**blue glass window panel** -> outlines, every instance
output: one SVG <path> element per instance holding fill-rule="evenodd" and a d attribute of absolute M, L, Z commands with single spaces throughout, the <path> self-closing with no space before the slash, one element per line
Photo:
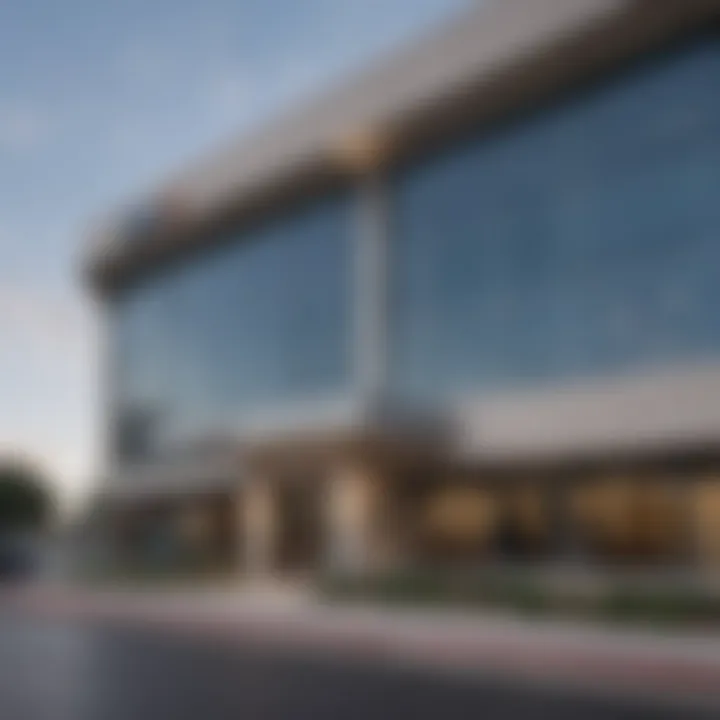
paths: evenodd
<path fill-rule="evenodd" d="M 259 405 L 281 403 L 322 393 L 344 392 L 349 381 L 350 351 L 352 204 L 348 196 L 325 201 L 230 239 L 224 246 L 161 273 L 123 295 L 117 302 L 116 339 L 120 411 L 124 408 L 149 408 L 159 418 L 154 429 L 154 442 L 160 449 L 233 431 L 244 415 Z"/>
<path fill-rule="evenodd" d="M 630 72 L 496 132 L 475 138 L 402 171 L 396 177 L 398 234 L 393 256 L 393 382 L 403 391 L 420 394 L 461 391 L 469 386 L 488 389 L 613 371 L 639 364 L 719 355 L 720 333 L 716 313 L 720 281 L 720 41 L 709 36 Z"/>

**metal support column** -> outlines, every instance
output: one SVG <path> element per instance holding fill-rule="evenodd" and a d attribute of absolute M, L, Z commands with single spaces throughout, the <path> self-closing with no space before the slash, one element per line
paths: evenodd
<path fill-rule="evenodd" d="M 376 169 L 361 179 L 359 205 L 359 224 L 356 242 L 355 263 L 355 322 L 354 345 L 355 376 L 361 399 L 371 402 L 382 398 L 386 387 L 388 368 L 388 264 L 389 210 L 384 178 Z"/>

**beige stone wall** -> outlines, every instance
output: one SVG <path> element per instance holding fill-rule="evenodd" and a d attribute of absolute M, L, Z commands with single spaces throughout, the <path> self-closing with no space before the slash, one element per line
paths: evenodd
<path fill-rule="evenodd" d="M 337 466 L 328 481 L 326 500 L 326 510 L 328 530 L 327 562 L 333 569 L 343 571 L 362 571 L 370 568 L 378 559 L 380 544 L 378 536 L 378 514 L 381 499 L 378 479 L 370 469 L 359 464 L 349 464 Z"/>
<path fill-rule="evenodd" d="M 345 572 L 381 571 L 398 565 L 403 560 L 404 550 L 402 538 L 400 510 L 393 492 L 392 476 L 371 463 L 349 462 L 337 464 L 329 475 L 326 494 L 327 542 L 326 563 L 328 567 Z"/>

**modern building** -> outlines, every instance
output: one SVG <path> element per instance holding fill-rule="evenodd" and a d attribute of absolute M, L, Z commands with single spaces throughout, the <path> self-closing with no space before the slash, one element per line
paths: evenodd
<path fill-rule="evenodd" d="M 114 510 L 116 543 L 125 553 L 167 553 L 180 536 L 197 552 L 246 572 L 361 571 L 407 563 L 579 557 L 592 564 L 627 562 L 720 569 L 720 3 L 716 0 L 505 0 L 486 2 L 419 43 L 181 174 L 135 211 L 102 229 L 88 258 L 88 275 L 107 319 L 106 390 L 109 433 L 107 501 Z"/>

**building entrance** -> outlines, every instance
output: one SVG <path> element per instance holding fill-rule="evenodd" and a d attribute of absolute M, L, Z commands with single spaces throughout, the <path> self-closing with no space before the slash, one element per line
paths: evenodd
<path fill-rule="evenodd" d="M 276 561 L 278 571 L 286 573 L 299 572 L 318 569 L 322 564 L 325 541 L 323 496 L 324 484 L 319 478 L 311 476 L 282 478 L 275 490 L 277 518 Z"/>

